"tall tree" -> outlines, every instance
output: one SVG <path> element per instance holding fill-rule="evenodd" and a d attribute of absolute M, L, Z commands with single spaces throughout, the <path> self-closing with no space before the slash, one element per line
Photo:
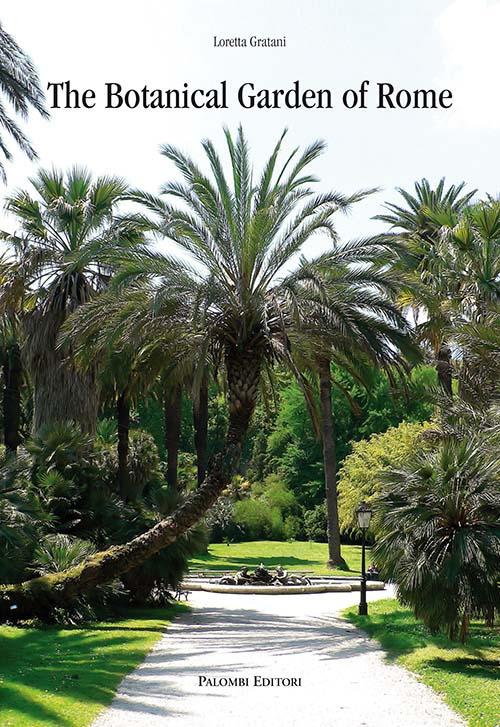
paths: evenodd
<path fill-rule="evenodd" d="M 454 218 L 468 206 L 476 191 L 464 192 L 465 182 L 445 188 L 444 177 L 433 189 L 427 179 L 415 183 L 415 191 L 413 195 L 401 188 L 397 190 L 403 199 L 404 205 L 386 204 L 388 213 L 377 215 L 376 219 L 390 224 L 393 238 L 403 245 L 399 264 L 413 276 L 418 283 L 411 296 L 404 296 L 401 301 L 423 314 L 424 320 L 418 327 L 422 339 L 430 344 L 434 353 L 438 378 L 442 391 L 450 398 L 452 391 L 452 349 L 445 337 L 450 322 L 449 313 L 450 298 L 454 293 L 454 289 L 449 287 L 450 279 L 443 264 L 442 218 Z"/>
<path fill-rule="evenodd" d="M 103 345 L 135 342 L 139 347 L 160 339 L 174 360 L 181 360 L 205 340 L 216 367 L 223 368 L 227 389 L 228 427 L 223 449 L 211 459 L 203 484 L 170 515 L 143 534 L 126 543 L 90 557 L 76 569 L 0 590 L 0 617 L 12 617 L 13 609 L 19 618 L 36 612 L 42 615 L 54 604 L 65 604 L 77 595 L 137 566 L 174 541 L 203 516 L 235 475 L 263 376 L 270 374 L 273 362 L 279 360 L 295 369 L 292 360 L 294 332 L 314 329 L 328 320 L 328 330 L 349 334 L 357 317 L 368 319 L 361 306 L 344 306 L 341 300 L 322 300 L 320 307 L 312 294 L 325 269 L 336 269 L 339 287 L 343 275 L 349 280 L 355 268 L 364 267 L 385 248 L 375 241 L 359 241 L 344 245 L 337 244 L 314 261 L 303 262 L 291 273 L 284 272 L 312 234 L 321 232 L 338 244 L 332 216 L 366 194 L 362 192 L 349 197 L 336 193 L 314 194 L 309 166 L 322 152 L 325 144 L 316 141 L 300 155 L 296 149 L 280 169 L 275 168 L 284 134 L 274 149 L 258 182 L 254 183 L 246 139 L 241 128 L 235 138 L 226 130 L 231 176 L 227 178 L 221 160 L 210 140 L 202 143 L 212 172 L 209 179 L 188 156 L 168 145 L 162 153 L 173 162 L 185 180 L 166 185 L 164 192 L 181 200 L 179 209 L 161 197 L 137 193 L 136 198 L 158 216 L 157 231 L 181 247 L 192 259 L 175 257 L 148 246 L 121 254 L 122 272 L 115 280 L 115 285 L 127 286 L 76 309 L 68 326 L 68 336 L 87 330 L 87 335 L 74 336 L 74 347 L 84 346 L 89 335 L 101 336 L 104 329 Z M 392 327 L 406 330 L 404 319 L 394 310 Z M 330 311 L 328 316 L 318 316 L 318 308 Z"/>
<path fill-rule="evenodd" d="M 0 91 L 15 113 L 23 118 L 27 117 L 31 106 L 43 117 L 48 118 L 48 113 L 45 108 L 45 100 L 38 75 L 33 63 L 8 32 L 0 25 Z M 37 156 L 33 147 L 15 120 L 7 111 L 4 104 L 0 102 L 0 127 L 8 133 L 23 152 L 32 160 Z M 12 156 L 4 140 L 0 134 L 0 150 L 7 161 Z M 5 183 L 6 177 L 4 164 L 0 161 L 0 177 Z"/>
<path fill-rule="evenodd" d="M 2 237 L 12 245 L 18 256 L 26 279 L 25 283 L 37 296 L 37 305 L 24 319 L 26 339 L 25 356 L 34 387 L 34 409 L 33 432 L 38 432 L 42 426 L 64 421 L 75 421 L 86 432 L 94 432 L 98 403 L 98 385 L 96 368 L 92 367 L 83 374 L 73 366 L 71 348 L 58 348 L 58 338 L 61 327 L 72 311 L 90 300 L 108 284 L 110 277 L 109 255 L 112 249 L 132 245 L 143 240 L 141 223 L 138 218 L 118 216 L 117 206 L 127 191 L 125 183 L 118 178 L 104 177 L 93 180 L 86 170 L 74 168 L 65 176 L 56 170 L 40 172 L 31 180 L 36 196 L 22 190 L 7 199 L 6 209 L 15 216 L 21 228 L 21 234 L 2 233 Z"/>
<path fill-rule="evenodd" d="M 181 423 L 182 387 L 178 382 L 173 385 L 166 388 L 164 402 L 165 424 L 165 443 L 167 455 L 167 484 L 176 490 L 178 479 L 178 459 Z"/>
<path fill-rule="evenodd" d="M 197 479 L 198 485 L 201 485 L 205 478 L 206 473 L 208 450 L 208 418 L 209 414 L 208 409 L 209 400 L 208 381 L 208 377 L 205 371 L 202 376 L 199 392 L 194 394 L 193 401 L 193 413 L 194 437 L 197 460 Z"/>
<path fill-rule="evenodd" d="M 332 412 L 332 383 L 339 389 L 354 411 L 359 411 L 359 407 L 337 377 L 332 377 L 332 362 L 336 369 L 347 373 L 367 388 L 374 367 L 385 367 L 391 380 L 405 371 L 409 359 L 417 360 L 418 351 L 400 328 L 401 319 L 393 301 L 399 290 L 401 278 L 386 267 L 386 256 L 379 251 L 377 258 L 365 262 L 363 266 L 341 271 L 331 266 L 316 270 L 321 273 L 309 281 L 309 304 L 314 301 L 314 310 L 310 310 L 316 326 L 303 328 L 302 339 L 297 341 L 295 358 L 299 368 L 311 371 L 319 377 L 319 395 L 320 407 L 319 426 L 323 451 L 328 543 L 328 566 L 343 567 L 345 563 L 341 555 L 337 487 L 337 461 L 335 427 L 336 412 Z M 337 328 L 331 325 L 332 305 L 350 319 L 349 330 L 345 327 Z M 307 381 L 303 380 L 304 390 L 307 393 Z M 314 420 L 314 407 L 311 411 Z"/>
<path fill-rule="evenodd" d="M 337 472 L 337 460 L 335 446 L 335 433 L 331 402 L 332 390 L 330 366 L 329 358 L 322 358 L 319 363 L 320 399 L 322 440 L 325 483 L 327 522 L 328 554 L 328 567 L 337 567 L 346 564 L 341 554 L 339 518 L 338 513 Z"/>

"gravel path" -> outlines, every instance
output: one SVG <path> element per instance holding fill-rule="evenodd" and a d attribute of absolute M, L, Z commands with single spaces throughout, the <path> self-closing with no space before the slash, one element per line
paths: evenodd
<path fill-rule="evenodd" d="M 360 631 L 338 617 L 337 612 L 358 600 L 359 593 L 271 596 L 244 596 L 194 592 L 191 601 L 193 612 L 176 620 L 139 668 L 124 679 L 112 704 L 94 723 L 94 727 L 164 727 L 171 724 L 187 727 L 461 727 L 465 724 L 431 691 L 405 670 L 384 661 L 382 651 Z M 301 680 L 301 686 L 231 686 L 199 685 L 200 675 L 219 681 L 233 677 L 246 678 L 252 685 L 255 677 L 287 677 Z M 369 600 L 388 596 L 387 591 L 368 593 Z"/>

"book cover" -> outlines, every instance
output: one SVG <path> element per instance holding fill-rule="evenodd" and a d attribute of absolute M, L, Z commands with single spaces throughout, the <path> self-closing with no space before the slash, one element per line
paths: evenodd
<path fill-rule="evenodd" d="M 378 0 L 252 0 L 159 0 L 70 3 L 5 3 L 0 12 L 0 374 L 0 724 L 5 727 L 251 726 L 372 727 L 496 727 L 500 716 L 494 688 L 499 609 L 498 458 L 500 223 L 497 170 L 500 112 L 497 88 L 500 18 L 499 0 Z"/>

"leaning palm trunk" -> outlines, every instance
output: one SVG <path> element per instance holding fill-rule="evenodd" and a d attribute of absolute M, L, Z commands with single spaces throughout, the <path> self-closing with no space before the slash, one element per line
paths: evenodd
<path fill-rule="evenodd" d="M 3 404 L 3 415 L 4 437 L 5 447 L 8 452 L 15 453 L 21 441 L 20 434 L 21 397 L 22 369 L 21 355 L 19 346 L 16 341 L 7 346 L 4 355 L 3 367 L 4 381 Z"/>
<path fill-rule="evenodd" d="M 328 567 L 345 567 L 346 563 L 341 555 L 338 509 L 336 452 L 334 426 L 331 407 L 331 395 L 332 391 L 330 365 L 330 360 L 322 359 L 319 363 L 321 420 L 324 468 L 327 518 L 328 553 Z"/>
<path fill-rule="evenodd" d="M 99 400 L 99 390 L 95 367 L 84 373 L 76 370 L 69 359 L 68 352 L 57 348 L 58 335 L 65 318 L 63 313 L 51 310 L 47 311 L 38 310 L 25 319 L 27 339 L 27 363 L 33 383 L 34 395 L 33 435 L 45 426 L 70 421 L 79 425 L 83 432 L 94 434 L 96 426 Z"/>
<path fill-rule="evenodd" d="M 0 587 L 0 621 L 24 619 L 35 616 L 45 620 L 49 617 L 52 608 L 67 606 L 76 596 L 90 591 L 98 585 L 108 582 L 139 566 L 156 553 L 172 543 L 183 533 L 199 521 L 230 482 L 237 469 L 240 460 L 242 448 L 256 401 L 261 359 L 259 354 L 249 352 L 237 355 L 232 351 L 227 361 L 229 392 L 229 424 L 223 449 L 211 461 L 204 483 L 170 515 L 145 533 L 123 545 L 115 546 L 92 556 L 81 565 L 63 572 L 41 577 L 16 585 Z"/>

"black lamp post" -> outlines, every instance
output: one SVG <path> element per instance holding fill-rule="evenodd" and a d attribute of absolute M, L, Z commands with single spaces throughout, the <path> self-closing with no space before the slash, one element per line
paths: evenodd
<path fill-rule="evenodd" d="M 359 609 L 358 610 L 359 615 L 367 615 L 368 611 L 366 598 L 367 588 L 365 555 L 366 537 L 366 532 L 371 521 L 372 511 L 364 500 L 360 504 L 357 510 L 358 525 L 362 532 L 362 572 Z"/>

